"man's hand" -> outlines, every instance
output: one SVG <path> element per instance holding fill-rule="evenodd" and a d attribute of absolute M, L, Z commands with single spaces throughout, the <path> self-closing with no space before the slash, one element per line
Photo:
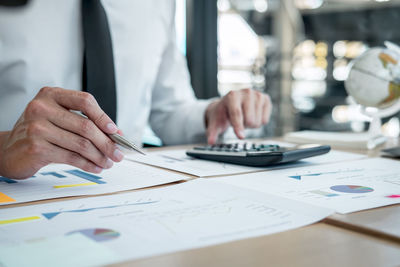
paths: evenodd
<path fill-rule="evenodd" d="M 18 179 L 28 178 L 33 175 L 41 168 L 51 163 L 62 163 L 72 165 L 88 172 L 99 173 L 102 169 L 109 168 L 113 165 L 113 161 L 118 162 L 123 159 L 123 154 L 106 134 L 112 134 L 118 132 L 118 128 L 112 121 L 101 109 L 93 96 L 88 93 L 57 88 L 46 87 L 41 89 L 34 99 L 28 104 L 25 110 L 11 131 L 0 133 L 0 176 Z M 76 110 L 81 111 L 89 118 L 87 119 L 68 110 Z"/>
<path fill-rule="evenodd" d="M 237 137 L 241 139 L 245 138 L 244 129 L 247 128 L 257 128 L 267 123 L 270 118 L 272 107 L 271 101 L 268 95 L 249 89 L 245 89 L 238 91 L 231 91 L 221 99 L 210 104 L 207 108 L 205 116 L 206 122 L 208 143 L 213 144 L 215 143 L 219 135 L 225 131 L 230 124 L 232 126 Z"/>

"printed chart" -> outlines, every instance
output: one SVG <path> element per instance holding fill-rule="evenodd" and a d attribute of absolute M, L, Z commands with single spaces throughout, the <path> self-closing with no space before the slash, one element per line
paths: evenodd
<path fill-rule="evenodd" d="M 246 238 L 280 232 L 316 222 L 332 214 L 332 210 L 301 203 L 216 182 L 209 179 L 198 179 L 188 182 L 162 188 L 98 197 L 58 202 L 54 203 L 7 209 L 6 213 L 0 213 L 0 231 L 2 235 L 0 242 L 0 263 L 6 265 L 15 259 L 8 256 L 20 252 L 22 246 L 29 244 L 29 251 L 36 251 L 58 236 L 58 247 L 60 251 L 74 251 L 74 257 L 82 257 L 81 253 L 76 253 L 75 243 L 67 242 L 70 238 L 80 239 L 94 249 L 94 254 L 106 251 L 119 256 L 114 261 L 119 261 L 140 258 L 231 241 Z M 28 262 L 33 259 L 24 254 L 24 260 Z M 76 260 L 65 257 L 64 261 Z M 47 253 L 42 257 L 47 261 Z M 32 255 L 36 260 L 38 255 Z M 53 264 L 46 261 L 48 266 Z M 93 265 L 90 261 L 87 265 Z"/>
<path fill-rule="evenodd" d="M 145 156 L 141 155 L 129 155 L 127 158 L 133 161 L 141 162 L 149 165 L 162 167 L 168 169 L 201 177 L 207 177 L 221 175 L 228 175 L 262 171 L 283 168 L 281 165 L 261 168 L 255 167 L 243 166 L 225 163 L 204 160 L 192 158 L 186 155 L 186 150 L 165 150 L 167 151 L 151 152 Z M 330 152 L 324 155 L 309 158 L 293 163 L 285 164 L 284 168 L 303 166 L 336 162 L 340 159 L 340 161 L 346 161 L 364 158 L 365 156 L 357 154 L 331 150 Z M 275 142 L 276 144 L 284 146 L 293 146 L 293 144 Z M 298 179 L 295 176 L 291 178 Z"/>
<path fill-rule="evenodd" d="M 169 183 L 185 179 L 184 175 L 168 172 L 160 169 L 129 161 L 124 161 L 114 165 L 114 167 L 97 175 L 85 172 L 67 165 L 56 164 L 47 166 L 43 168 L 33 177 L 23 180 L 16 180 L 5 177 L 0 177 L 0 205 L 4 205 L 46 199 L 79 195 L 89 195 L 107 193 L 131 189 L 143 188 L 156 185 Z"/>
<path fill-rule="evenodd" d="M 345 193 L 354 194 L 366 193 L 373 192 L 374 190 L 373 188 L 357 185 L 336 185 L 329 188 L 332 189 L 334 191 Z"/>
<path fill-rule="evenodd" d="M 365 159 L 319 166 L 300 167 L 295 170 L 290 169 L 267 172 L 242 175 L 220 178 L 217 181 L 276 195 L 303 202 L 333 209 L 340 213 L 348 213 L 393 204 L 400 203 L 400 164 L 396 161 L 388 159 L 378 158 Z"/>
<path fill-rule="evenodd" d="M 114 240 L 120 236 L 120 233 L 110 229 L 98 228 L 95 228 L 91 229 L 84 229 L 70 232 L 65 235 L 81 234 L 92 240 L 96 242 L 102 242 Z"/>

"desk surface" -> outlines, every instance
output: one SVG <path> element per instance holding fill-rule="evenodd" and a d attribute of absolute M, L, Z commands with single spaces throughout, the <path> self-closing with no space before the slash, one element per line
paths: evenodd
<path fill-rule="evenodd" d="M 146 259 L 117 264 L 114 266 L 139 266 L 143 267 L 152 266 L 189 266 L 193 267 L 200 266 L 305 266 L 394 266 L 400 264 L 400 245 L 372 237 L 322 223 L 313 225 L 281 233 L 222 244 L 198 249 L 179 252 Z"/>
<path fill-rule="evenodd" d="M 325 221 L 328 223 L 356 231 L 363 232 L 367 234 L 387 239 L 392 240 L 400 244 L 400 205 L 394 205 L 392 206 L 384 207 L 345 215 L 337 214 L 331 216 Z"/>

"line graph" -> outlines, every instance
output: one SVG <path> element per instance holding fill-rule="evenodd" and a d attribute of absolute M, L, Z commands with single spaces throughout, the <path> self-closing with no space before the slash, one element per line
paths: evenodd
<path fill-rule="evenodd" d="M 293 175 L 287 176 L 290 178 L 298 180 L 301 180 L 306 177 L 313 177 L 326 175 L 333 174 L 337 174 L 344 173 L 342 174 L 349 173 L 360 172 L 364 170 L 365 169 L 350 169 L 346 170 L 342 170 L 325 172 L 307 173 Z"/>
<path fill-rule="evenodd" d="M 82 209 L 78 209 L 62 211 L 53 212 L 43 213 L 42 214 L 46 219 L 50 220 L 63 213 L 82 213 L 91 211 L 96 210 L 106 209 L 110 209 L 127 206 L 132 206 L 145 205 L 157 203 L 160 201 L 148 201 L 146 202 L 139 202 L 123 204 L 118 205 L 106 206 L 90 208 Z"/>

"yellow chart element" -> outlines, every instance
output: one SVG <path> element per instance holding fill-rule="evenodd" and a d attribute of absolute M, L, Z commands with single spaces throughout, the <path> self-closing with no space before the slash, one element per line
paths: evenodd
<path fill-rule="evenodd" d="M 86 183 L 76 184 L 62 185 L 58 185 L 52 187 L 54 188 L 68 188 L 72 187 L 85 186 L 94 185 L 98 184 L 93 182 L 90 182 Z"/>
<path fill-rule="evenodd" d="M 16 200 L 12 198 L 1 192 L 0 193 L 0 203 L 15 202 Z"/>
<path fill-rule="evenodd" d="M 13 219 L 4 220 L 0 220 L 0 225 L 10 224 L 15 223 L 27 221 L 36 220 L 42 218 L 38 216 L 31 216 L 29 217 L 25 217 Z"/>

